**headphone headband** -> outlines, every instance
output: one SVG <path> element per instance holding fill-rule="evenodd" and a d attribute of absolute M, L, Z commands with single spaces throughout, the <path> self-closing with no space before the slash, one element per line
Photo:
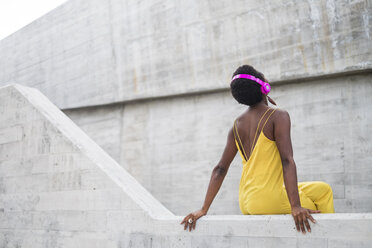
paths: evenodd
<path fill-rule="evenodd" d="M 262 93 L 267 95 L 270 91 L 271 89 L 271 85 L 270 87 L 269 83 L 265 82 L 260 79 L 253 76 L 254 75 L 244 74 L 237 74 L 232 78 L 231 82 L 236 79 L 241 78 L 248 79 L 256 82 L 261 85 L 261 91 Z"/>

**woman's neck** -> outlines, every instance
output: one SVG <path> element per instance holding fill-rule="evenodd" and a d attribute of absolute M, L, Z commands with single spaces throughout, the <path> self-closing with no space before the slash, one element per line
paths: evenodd
<path fill-rule="evenodd" d="M 253 109 L 259 109 L 265 107 L 269 106 L 268 105 L 268 103 L 266 99 L 264 97 L 262 100 L 254 105 L 252 105 L 248 108 Z"/>

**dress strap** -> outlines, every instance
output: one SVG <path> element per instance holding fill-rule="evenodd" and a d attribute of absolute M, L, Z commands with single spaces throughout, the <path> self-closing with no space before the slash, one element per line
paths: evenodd
<path fill-rule="evenodd" d="M 259 126 L 262 120 L 266 114 L 270 109 L 269 107 L 262 116 L 259 121 L 257 127 L 253 141 L 251 147 L 250 154 L 252 154 L 253 148 L 256 138 L 258 129 L 259 129 Z"/>
<path fill-rule="evenodd" d="M 240 138 L 238 134 L 236 123 L 236 119 L 234 122 L 234 124 L 233 131 L 235 139 L 237 142 L 242 153 L 244 157 L 245 161 L 247 161 L 247 156 L 243 147 L 243 145 Z"/>
<path fill-rule="evenodd" d="M 235 119 L 234 124 L 233 131 L 234 137 L 238 144 L 239 148 L 241 151 L 244 157 L 245 161 L 248 161 L 248 157 L 245 151 L 237 129 L 236 121 Z M 253 142 L 251 146 L 251 150 L 250 154 L 252 154 L 254 144 L 256 139 L 260 124 L 263 119 L 268 112 L 271 108 L 268 108 L 265 112 L 260 119 L 258 123 Z M 274 109 L 269 115 L 264 124 L 262 128 L 263 129 L 267 122 L 270 117 L 276 109 Z"/>
<path fill-rule="evenodd" d="M 267 122 L 270 117 L 276 110 L 275 108 L 269 115 L 264 124 L 261 130 L 263 130 L 263 129 L 265 126 Z"/>

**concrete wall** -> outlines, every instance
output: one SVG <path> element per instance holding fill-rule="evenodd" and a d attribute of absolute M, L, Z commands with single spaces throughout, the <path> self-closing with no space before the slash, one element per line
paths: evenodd
<path fill-rule="evenodd" d="M 246 108 L 236 103 L 228 91 L 129 103 L 103 107 L 66 110 L 65 113 L 71 118 L 138 180 L 156 197 L 173 212 L 180 215 L 202 206 L 212 170 L 220 158 L 226 141 L 227 133 L 237 115 Z M 342 76 L 326 79 L 319 79 L 293 84 L 274 85 L 272 95 L 280 107 L 289 110 L 292 122 L 292 140 L 299 181 L 321 180 L 330 183 L 334 192 L 335 212 L 372 212 L 372 192 L 370 186 L 372 171 L 372 112 L 371 108 L 372 102 L 372 74 Z M 238 189 L 242 166 L 240 157 L 236 156 L 220 189 L 209 211 L 213 214 L 239 214 Z"/>
<path fill-rule="evenodd" d="M 191 232 L 185 231 L 180 223 L 184 216 L 176 216 L 162 205 L 125 170 L 111 158 L 44 96 L 37 90 L 15 85 L 0 88 L 0 247 L 31 247 L 35 248 L 58 247 L 109 248 L 132 247 L 147 248 L 156 247 L 301 247 L 339 248 L 344 247 L 371 247 L 372 214 L 313 214 L 318 224 L 311 224 L 313 232 L 305 234 L 297 233 L 291 215 L 275 215 L 257 216 L 239 215 L 203 216 L 197 223 L 196 229 Z"/>
<path fill-rule="evenodd" d="M 221 154 L 228 129 L 237 115 L 243 108 L 234 102 L 227 90 L 229 78 L 238 65 L 249 63 L 264 72 L 273 85 L 272 96 L 276 97 L 280 106 L 291 112 L 293 142 L 300 180 L 324 180 L 331 184 L 335 192 L 335 207 L 337 212 L 372 212 L 370 180 L 371 164 L 371 117 L 370 104 L 372 56 L 371 51 L 371 1 L 240 1 L 233 2 L 224 0 L 210 1 L 143 1 L 137 2 L 121 0 L 91 1 L 71 0 L 12 35 L 0 41 L 0 84 L 17 83 L 38 88 L 75 121 L 97 142 L 167 207 L 177 214 L 184 214 L 202 205 L 212 169 Z M 237 201 L 240 161 L 238 156 L 233 163 L 222 187 L 211 208 L 212 214 L 239 214 Z"/>
<path fill-rule="evenodd" d="M 276 81 L 371 68 L 371 2 L 366 0 L 278 1 L 239 1 L 217 0 L 213 1 L 167 0 L 135 1 L 121 0 L 71 0 L 12 35 L 0 41 L 0 85 L 11 83 L 18 83 L 38 88 L 61 109 L 98 105 L 135 99 L 226 88 L 233 72 L 239 64 L 248 63 L 263 71 L 272 82 Z"/>

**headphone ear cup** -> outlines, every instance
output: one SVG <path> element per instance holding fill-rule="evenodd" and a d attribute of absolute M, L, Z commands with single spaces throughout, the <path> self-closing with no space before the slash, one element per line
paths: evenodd
<path fill-rule="evenodd" d="M 262 93 L 267 95 L 270 91 L 271 90 L 271 86 L 267 83 L 264 83 L 261 87 L 261 91 Z"/>
<path fill-rule="evenodd" d="M 264 87 L 265 86 L 261 86 L 260 88 L 262 93 L 265 94 L 266 94 Z"/>

